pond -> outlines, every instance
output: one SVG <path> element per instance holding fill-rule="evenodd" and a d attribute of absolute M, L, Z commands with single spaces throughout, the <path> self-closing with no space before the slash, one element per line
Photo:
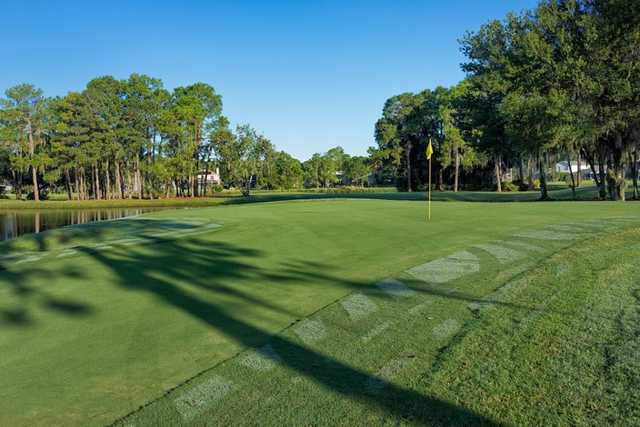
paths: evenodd
<path fill-rule="evenodd" d="M 75 224 L 82 224 L 93 222 L 112 220 L 139 215 L 148 212 L 160 210 L 168 208 L 102 208 L 100 209 L 55 209 L 37 210 L 33 209 L 15 210 L 0 210 L 0 241 L 13 239 L 22 235 L 42 232 L 47 230 Z"/>

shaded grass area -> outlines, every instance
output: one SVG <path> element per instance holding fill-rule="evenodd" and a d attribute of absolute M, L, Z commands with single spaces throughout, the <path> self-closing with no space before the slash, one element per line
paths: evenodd
<path fill-rule="evenodd" d="M 342 424 L 499 423 L 502 418 L 420 387 L 425 376 L 475 315 L 467 306 L 533 266 L 547 255 L 571 244 L 575 241 L 543 241 L 543 252 L 528 251 L 513 264 L 504 264 L 473 246 L 498 239 L 509 241 L 521 230 L 538 229 L 553 223 L 594 219 L 603 225 L 577 234 L 581 241 L 598 232 L 633 224 L 606 218 L 636 215 L 635 206 L 610 203 L 502 204 L 435 203 L 436 220 L 428 225 L 424 222 L 425 205 L 409 201 L 365 200 L 326 200 L 321 203 L 284 202 L 158 212 L 134 219 L 62 229 L 5 243 L 0 261 L 0 400 L 0 425 L 105 425 L 149 402 L 155 402 L 124 421 L 139 424 Z M 442 285 L 421 283 L 402 274 L 406 269 L 466 248 L 480 259 L 479 275 Z M 269 343 L 278 360 L 273 369 L 259 371 L 238 361 Z M 354 322 L 341 303 L 355 293 L 364 294 L 377 310 Z M 415 293 L 405 297 L 394 296 L 374 286 L 378 280 L 393 276 L 409 284 Z M 197 406 L 201 395 L 222 397 Z M 324 328 L 307 326 L 307 320 L 319 321 Z M 191 408 L 198 409 L 193 417 L 183 415 Z M 526 300 L 504 303 L 527 306 Z M 76 252 L 68 257 L 58 257 L 71 249 Z M 223 227 L 208 230 L 212 223 Z"/>
<path fill-rule="evenodd" d="M 257 191 L 248 197 L 243 197 L 238 194 L 230 193 L 223 193 L 218 197 L 206 198 L 146 199 L 69 201 L 65 200 L 55 200 L 38 202 L 30 201 L 0 200 L 0 210 L 25 209 L 87 209 L 110 208 L 139 207 L 203 207 L 227 204 L 265 202 L 293 200 L 302 200 L 346 198 L 393 200 L 407 200 L 424 201 L 427 193 L 421 192 L 403 192 L 391 191 L 385 188 L 380 188 L 369 191 L 348 192 L 329 189 L 325 191 Z M 539 191 L 513 192 L 463 191 L 459 192 L 445 191 L 433 191 L 431 200 L 438 201 L 494 202 L 533 202 L 539 200 L 540 195 Z M 576 188 L 576 201 L 590 201 L 598 199 L 597 188 L 592 185 Z M 568 201 L 573 200 L 572 189 L 558 186 L 548 192 L 551 200 L 560 201 Z M 632 192 L 628 190 L 627 199 L 631 200 Z"/>

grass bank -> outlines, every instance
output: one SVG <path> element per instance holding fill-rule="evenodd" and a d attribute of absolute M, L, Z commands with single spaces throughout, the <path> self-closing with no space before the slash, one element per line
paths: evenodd
<path fill-rule="evenodd" d="M 348 191 L 329 189 L 318 191 L 294 191 L 290 192 L 272 191 L 257 191 L 247 198 L 235 193 L 221 193 L 219 197 L 205 198 L 182 198 L 160 199 L 93 200 L 79 201 L 53 200 L 40 202 L 4 199 L 0 201 L 0 210 L 39 209 L 87 209 L 141 207 L 205 207 L 226 204 L 265 202 L 293 200 L 345 198 L 379 199 L 386 200 L 426 200 L 426 192 L 404 192 L 390 191 L 386 187 L 372 191 Z M 508 192 L 498 193 L 494 192 L 470 191 L 455 192 L 449 191 L 433 191 L 432 196 L 433 201 L 497 202 L 533 202 L 539 200 L 539 192 L 535 191 L 523 192 Z M 585 186 L 576 190 L 576 201 L 591 201 L 597 199 L 597 188 L 593 186 Z M 555 201 L 570 201 L 574 198 L 571 190 L 566 188 L 549 191 L 550 198 Z M 628 193 L 629 200 L 632 194 Z"/>

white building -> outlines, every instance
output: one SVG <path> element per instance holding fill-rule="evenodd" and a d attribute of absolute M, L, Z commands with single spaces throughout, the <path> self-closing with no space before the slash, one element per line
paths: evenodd
<path fill-rule="evenodd" d="M 557 165 L 555 167 L 557 173 L 569 173 L 570 171 L 569 166 L 569 162 L 565 161 L 562 161 L 555 164 Z M 585 162 L 580 163 L 580 170 L 583 174 L 590 172 L 590 166 Z M 577 162 L 571 161 L 571 171 L 575 174 L 578 170 L 578 166 Z"/>
<path fill-rule="evenodd" d="M 209 172 L 203 171 L 199 172 L 197 178 L 199 183 L 202 184 L 207 183 L 207 185 L 214 184 L 221 184 L 220 174 L 219 172 L 219 168 L 216 168 L 215 171 L 207 171 Z"/>

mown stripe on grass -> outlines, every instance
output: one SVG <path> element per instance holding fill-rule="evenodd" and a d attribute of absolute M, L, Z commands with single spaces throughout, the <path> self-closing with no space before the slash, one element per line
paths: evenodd
<path fill-rule="evenodd" d="M 497 259 L 499 263 L 503 264 L 512 262 L 521 259 L 526 255 L 513 249 L 500 245 L 502 242 L 499 241 L 497 242 L 477 244 L 472 247 L 480 249 L 488 253 L 492 256 Z"/>
<path fill-rule="evenodd" d="M 392 326 L 394 322 L 390 321 L 384 321 L 373 328 L 363 336 L 362 335 L 361 339 L 363 343 L 367 343 L 379 335 Z"/>
<path fill-rule="evenodd" d="M 507 299 L 521 288 L 526 285 L 526 281 L 521 278 L 517 278 L 503 285 L 493 292 L 483 297 L 478 301 L 470 303 L 467 307 L 476 314 L 492 308 L 501 303 L 506 301 Z"/>
<path fill-rule="evenodd" d="M 371 301 L 371 299 L 361 293 L 356 293 L 342 300 L 341 304 L 349 316 L 351 320 L 356 321 L 366 317 L 377 310 L 377 305 Z"/>
<path fill-rule="evenodd" d="M 480 270 L 480 263 L 477 256 L 467 251 L 458 251 L 446 257 L 437 259 L 421 265 L 409 269 L 405 272 L 418 279 L 430 283 L 442 284 L 459 278 L 466 275 L 479 272 Z"/>
<path fill-rule="evenodd" d="M 539 240 L 549 240 L 553 241 L 558 240 L 573 240 L 577 238 L 575 234 L 564 232 L 557 232 L 549 230 L 540 229 L 536 230 L 528 230 L 519 232 L 514 234 L 515 237 L 525 238 Z"/>
<path fill-rule="evenodd" d="M 511 239 L 503 242 L 507 245 L 513 246 L 517 248 L 532 252 L 545 252 L 546 250 L 545 248 L 535 245 L 521 241 Z"/>
<path fill-rule="evenodd" d="M 281 362 L 281 358 L 276 352 L 270 344 L 266 344 L 258 349 L 249 351 L 241 358 L 239 363 L 242 365 L 257 371 L 268 371 L 274 368 L 276 364 Z"/>
<path fill-rule="evenodd" d="M 298 324 L 292 331 L 306 344 L 312 344 L 322 339 L 326 336 L 327 331 L 325 325 L 319 320 L 309 319 L 305 319 Z"/>
<path fill-rule="evenodd" d="M 187 390 L 174 400 L 175 407 L 184 420 L 188 420 L 196 416 L 206 410 L 209 405 L 220 399 L 230 392 L 234 386 L 232 382 L 218 375 L 211 375 L 206 381 Z"/>
<path fill-rule="evenodd" d="M 437 338 L 447 338 L 455 334 L 462 326 L 461 322 L 456 319 L 447 319 L 432 329 L 432 335 Z"/>
<path fill-rule="evenodd" d="M 414 296 L 416 292 L 410 288 L 405 284 L 395 279 L 389 278 L 377 283 L 376 286 L 383 292 L 391 296 L 396 297 L 409 297 Z"/>
<path fill-rule="evenodd" d="M 403 357 L 392 359 L 376 372 L 374 376 L 367 378 L 365 386 L 368 391 L 374 393 L 380 392 L 384 388 L 386 384 L 390 383 L 401 371 L 405 369 L 413 362 L 414 358 Z"/>

